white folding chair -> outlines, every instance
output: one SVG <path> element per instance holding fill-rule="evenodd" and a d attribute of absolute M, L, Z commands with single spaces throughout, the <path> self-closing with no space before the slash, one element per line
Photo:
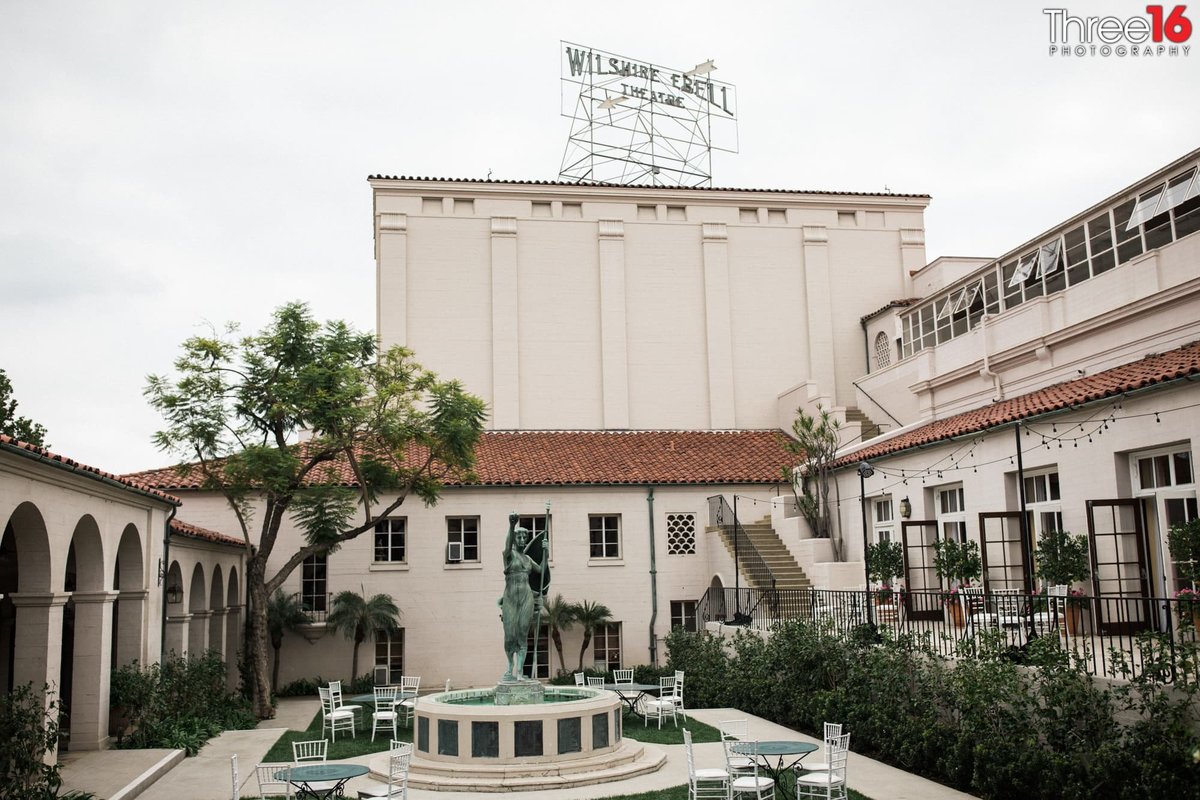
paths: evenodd
<path fill-rule="evenodd" d="M 382 730 L 390 730 L 393 740 L 397 735 L 396 725 L 398 713 L 396 707 L 398 690 L 395 686 L 374 687 L 374 700 L 375 710 L 372 714 L 372 731 L 371 740 L 374 741 L 376 732 Z"/>
<path fill-rule="evenodd" d="M 404 720 L 406 725 L 410 724 L 414 716 L 421 678 L 417 676 L 401 676 L 399 699 L 397 704 L 404 714 Z"/>
<path fill-rule="evenodd" d="M 331 692 L 333 703 L 335 709 L 344 709 L 352 711 L 359 725 L 361 726 L 363 710 L 362 706 L 354 704 L 344 704 L 341 682 L 341 680 L 329 682 L 329 688 Z"/>
<path fill-rule="evenodd" d="M 845 734 L 835 737 L 830 746 L 830 761 L 828 770 L 805 773 L 796 777 L 796 798 L 824 798 L 828 800 L 847 798 L 846 775 L 846 766 L 850 734 Z"/>
<path fill-rule="evenodd" d="M 388 782 L 386 787 L 359 790 L 358 795 L 359 800 L 407 800 L 407 784 L 412 755 L 412 744 L 400 742 L 393 740 L 391 749 L 389 753 L 389 763 Z"/>
<path fill-rule="evenodd" d="M 323 727 L 322 732 L 329 730 L 332 739 L 336 742 L 336 730 L 340 728 L 350 730 L 352 737 L 356 737 L 354 715 L 353 711 L 347 708 L 336 708 L 333 702 L 331 690 L 326 687 L 319 687 L 318 691 L 321 700 L 323 720 Z"/>
<path fill-rule="evenodd" d="M 830 769 L 831 756 L 830 752 L 833 741 L 842 734 L 842 724 L 825 722 L 823 733 L 823 747 L 822 751 L 824 760 L 798 763 L 795 768 L 798 772 L 815 771 L 826 771 Z"/>
<path fill-rule="evenodd" d="M 775 794 L 775 783 L 773 779 L 759 775 L 759 763 L 757 757 L 758 741 L 742 743 L 742 747 L 747 751 L 746 755 L 752 760 L 752 768 L 748 771 L 734 772 L 731 764 L 729 770 L 731 778 L 729 797 L 733 798 L 742 795 L 752 795 L 758 800 L 774 800 Z M 726 747 L 727 758 L 732 748 Z"/>
<path fill-rule="evenodd" d="M 718 768 L 696 768 L 691 732 L 684 727 L 683 733 L 689 776 L 689 800 L 699 800 L 703 798 L 726 798 L 729 791 L 729 774 L 726 770 Z"/>
<path fill-rule="evenodd" d="M 1037 629 L 1043 632 L 1056 627 L 1062 628 L 1066 627 L 1066 598 L 1068 594 L 1068 586 L 1064 584 L 1049 586 L 1046 595 L 1047 605 L 1046 609 L 1033 614 L 1034 623 Z"/>
<path fill-rule="evenodd" d="M 732 745 L 745 739 L 747 734 L 748 723 L 747 719 L 724 720 L 718 723 L 718 728 L 721 734 L 725 754 L 727 769 L 731 777 L 753 772 L 755 768 L 754 760 L 748 756 L 732 752 Z"/>
<path fill-rule="evenodd" d="M 684 670 L 675 670 L 675 677 L 676 687 L 675 696 L 676 710 L 678 714 L 686 720 L 684 701 Z"/>
<path fill-rule="evenodd" d="M 1020 627 L 1025 621 L 1023 594 L 1022 589 L 1014 589 L 1002 588 L 993 590 L 992 596 L 995 607 L 996 624 L 1000 627 Z"/>
<path fill-rule="evenodd" d="M 589 676 L 586 678 L 588 687 L 597 687 L 601 688 L 605 685 L 606 681 L 603 677 L 595 677 Z"/>
<path fill-rule="evenodd" d="M 317 762 L 323 762 L 327 760 L 327 753 L 329 741 L 325 739 L 316 740 L 298 741 L 292 743 L 294 763 Z"/>
<path fill-rule="evenodd" d="M 284 777 L 291 764 L 279 762 L 264 762 L 256 765 L 255 770 L 259 790 L 260 800 L 266 800 L 268 795 L 275 796 L 282 795 L 287 798 L 293 797 L 292 790 L 292 784 Z"/>
<path fill-rule="evenodd" d="M 619 684 L 632 684 L 633 682 L 634 669 L 618 669 L 614 671 L 614 683 Z"/>
<path fill-rule="evenodd" d="M 678 728 L 675 699 L 676 683 L 674 677 L 660 677 L 660 688 L 658 697 L 642 697 L 642 715 L 644 719 L 644 724 L 648 724 L 649 718 L 657 718 L 658 727 L 661 731 L 662 720 L 666 716 L 670 716 L 674 725 Z"/>
<path fill-rule="evenodd" d="M 585 672 L 575 672 L 574 674 L 575 686 L 585 686 Z"/>

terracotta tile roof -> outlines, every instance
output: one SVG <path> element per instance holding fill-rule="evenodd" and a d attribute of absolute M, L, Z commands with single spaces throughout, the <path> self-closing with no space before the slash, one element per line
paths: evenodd
<path fill-rule="evenodd" d="M 198 539 L 225 545 L 230 545 L 238 547 L 245 547 L 242 539 L 229 536 L 184 522 L 178 519 L 172 519 L 170 523 L 171 532 L 188 538 Z"/>
<path fill-rule="evenodd" d="M 75 461 L 65 456 L 53 452 L 36 445 L 18 440 L 0 433 L 0 448 L 24 456 L 47 462 L 52 466 L 71 471 L 86 477 L 101 481 L 118 483 L 129 489 L 155 498 L 177 506 L 182 503 L 179 499 L 160 490 L 161 487 L 152 486 L 133 477 L 116 475 Z"/>
<path fill-rule="evenodd" d="M 541 186 L 551 186 L 575 188 L 589 187 L 629 189 L 637 190 L 670 191 L 683 190 L 709 192 L 764 192 L 782 194 L 799 194 L 836 196 L 889 197 L 911 199 L 931 199 L 929 194 L 910 194 L 886 192 L 871 192 L 777 189 L 730 187 L 691 187 L 638 184 L 633 185 L 601 182 L 573 182 L 538 180 L 502 180 L 471 178 L 452 178 L 417 176 L 398 176 L 374 174 L 368 176 L 368 180 L 397 181 L 442 182 L 496 185 Z"/>
<path fill-rule="evenodd" d="M 769 484 L 781 481 L 781 469 L 794 461 L 781 445 L 782 433 L 774 430 L 710 432 L 706 431 L 490 431 L 484 433 L 476 450 L 478 480 L 471 485 L 516 486 L 622 484 Z M 198 489 L 202 485 L 198 474 L 184 466 L 182 474 L 175 466 L 136 473 L 126 477 L 165 489 Z M 353 477 L 345 463 L 330 465 L 344 485 L 354 485 Z M 467 485 L 451 479 L 446 485 Z"/>
<path fill-rule="evenodd" d="M 912 305 L 921 301 L 921 298 L 905 298 L 891 301 L 885 305 L 874 311 L 861 317 L 860 322 L 868 320 L 889 309 L 899 307 L 907 307 Z"/>
<path fill-rule="evenodd" d="M 1148 355 L 1142 359 L 1088 376 L 1046 387 L 1039 390 L 929 423 L 876 444 L 870 444 L 838 460 L 834 467 L 842 467 L 870 459 L 980 431 L 1050 412 L 1067 409 L 1093 401 L 1117 397 L 1129 392 L 1200 373 L 1200 341 L 1164 353 Z"/>

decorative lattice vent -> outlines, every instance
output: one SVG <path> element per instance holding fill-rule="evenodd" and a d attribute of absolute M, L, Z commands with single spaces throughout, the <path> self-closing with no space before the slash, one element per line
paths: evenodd
<path fill-rule="evenodd" d="M 695 536 L 696 532 L 696 515 L 690 514 L 667 514 L 667 555 L 678 555 L 695 554 L 696 550 Z"/>

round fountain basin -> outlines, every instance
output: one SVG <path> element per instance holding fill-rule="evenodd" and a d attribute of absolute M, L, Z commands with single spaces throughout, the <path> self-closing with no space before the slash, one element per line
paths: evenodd
<path fill-rule="evenodd" d="M 458 690 L 421 697 L 416 706 L 414 729 L 414 755 L 419 759 L 460 764 L 498 764 L 545 763 L 587 758 L 615 751 L 621 745 L 623 704 L 614 692 L 583 687 L 547 687 L 544 703 L 495 706 L 493 689 Z"/>

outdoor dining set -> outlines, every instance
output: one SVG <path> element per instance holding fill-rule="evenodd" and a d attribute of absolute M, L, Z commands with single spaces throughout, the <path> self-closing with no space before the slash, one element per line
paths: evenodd
<path fill-rule="evenodd" d="M 689 799 L 755 797 L 755 800 L 774 800 L 777 791 L 782 798 L 847 798 L 846 771 L 850 735 L 842 732 L 841 724 L 825 722 L 823 746 L 802 741 L 782 740 L 747 740 L 747 719 L 725 720 L 718 724 L 724 749 L 725 767 L 697 767 L 691 733 L 685 728 L 683 732 L 689 776 Z M 804 762 L 805 756 L 823 750 L 823 760 Z"/>
<path fill-rule="evenodd" d="M 280 794 L 288 798 L 323 800 L 343 797 L 346 783 L 369 772 L 365 765 L 343 762 L 330 762 L 326 760 L 330 740 L 336 741 L 337 730 L 348 731 L 354 738 L 359 727 L 365 731 L 365 709 L 371 705 L 371 740 L 379 732 L 390 732 L 388 784 L 358 791 L 359 799 L 378 798 L 401 800 L 407 797 L 407 778 L 412 755 L 412 744 L 397 740 L 399 724 L 411 725 L 420 684 L 420 677 L 403 676 L 398 685 L 375 687 L 372 693 L 352 696 L 347 703 L 343 700 L 341 682 L 336 681 L 318 689 L 322 708 L 322 734 L 328 733 L 331 738 L 293 742 L 293 763 L 264 763 L 257 765 L 256 772 L 261 798 Z"/>
<path fill-rule="evenodd" d="M 684 711 L 684 671 L 678 670 L 671 676 L 660 677 L 658 684 L 634 683 L 634 669 L 615 669 L 613 682 L 608 682 L 602 677 L 586 677 L 582 671 L 574 674 L 576 685 L 589 687 L 606 689 L 615 692 L 626 705 L 629 713 L 643 717 L 644 724 L 648 725 L 650 719 L 656 719 L 660 730 L 664 718 L 669 717 L 677 728 L 680 715 L 686 718 Z"/>

